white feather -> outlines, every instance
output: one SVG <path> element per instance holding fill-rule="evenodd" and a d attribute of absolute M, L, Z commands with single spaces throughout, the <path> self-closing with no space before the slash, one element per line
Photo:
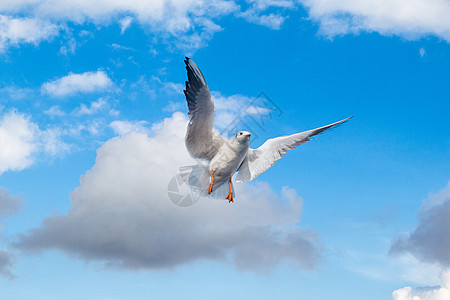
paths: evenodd
<path fill-rule="evenodd" d="M 263 145 L 256 149 L 248 149 L 247 156 L 242 163 L 238 171 L 239 171 L 236 180 L 241 182 L 246 181 L 251 181 L 274 165 L 277 161 L 283 157 L 287 150 L 294 149 L 301 144 L 311 140 L 311 137 L 322 133 L 325 131 L 340 125 L 349 120 L 352 117 L 321 127 L 311 130 L 287 136 L 282 136 L 267 140 Z"/>

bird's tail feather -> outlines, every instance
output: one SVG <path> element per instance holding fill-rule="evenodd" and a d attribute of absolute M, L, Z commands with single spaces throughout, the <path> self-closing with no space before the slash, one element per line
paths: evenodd
<path fill-rule="evenodd" d="M 199 195 L 203 197 L 207 197 L 221 200 L 225 199 L 229 192 L 228 181 L 222 184 L 214 189 L 211 194 L 208 194 L 208 190 L 210 183 L 211 178 L 208 170 L 204 166 L 198 165 L 193 165 L 189 166 L 184 166 L 179 168 L 179 174 L 185 183 L 190 187 L 192 191 Z M 233 193 L 233 197 L 236 197 L 235 190 L 232 182 L 231 187 Z"/>

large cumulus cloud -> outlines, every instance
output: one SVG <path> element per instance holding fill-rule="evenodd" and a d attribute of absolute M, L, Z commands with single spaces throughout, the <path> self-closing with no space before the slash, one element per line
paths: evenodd
<path fill-rule="evenodd" d="M 177 207 L 167 198 L 167 184 L 176 173 L 179 166 L 190 162 L 183 141 L 187 120 L 183 114 L 175 112 L 172 117 L 153 127 L 155 134 L 150 137 L 143 133 L 132 132 L 108 141 L 98 150 L 95 166 L 81 177 L 81 184 L 71 195 L 71 208 L 66 215 L 53 215 L 44 220 L 41 226 L 20 237 L 16 246 L 26 251 L 32 251 L 55 248 L 88 260 L 99 260 L 116 267 L 135 268 L 167 268 L 196 260 L 207 259 L 231 263 L 242 269 L 255 269 L 271 267 L 282 261 L 288 261 L 294 265 L 305 268 L 313 268 L 320 255 L 316 234 L 311 231 L 304 231 L 298 227 L 303 202 L 294 190 L 286 187 L 278 194 L 265 183 L 236 186 L 237 198 L 234 204 L 219 200 L 201 199 L 196 205 L 186 208 Z"/>

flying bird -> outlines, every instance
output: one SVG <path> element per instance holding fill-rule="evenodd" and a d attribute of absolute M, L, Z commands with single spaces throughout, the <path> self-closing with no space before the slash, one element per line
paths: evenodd
<path fill-rule="evenodd" d="M 239 131 L 229 139 L 223 138 L 214 128 L 214 103 L 202 72 L 192 60 L 186 57 L 185 61 L 188 80 L 184 91 L 188 107 L 189 120 L 185 140 L 186 147 L 191 157 L 203 161 L 197 165 L 180 167 L 180 175 L 185 182 L 202 195 L 210 195 L 216 198 L 223 197 L 233 203 L 235 195 L 232 178 L 237 171 L 236 181 L 241 182 L 253 180 L 274 165 L 289 149 L 293 149 L 310 140 L 314 136 L 342 124 L 350 119 L 351 117 L 325 126 L 295 134 L 273 138 L 268 140 L 256 150 L 249 147 L 251 135 L 248 131 Z"/>

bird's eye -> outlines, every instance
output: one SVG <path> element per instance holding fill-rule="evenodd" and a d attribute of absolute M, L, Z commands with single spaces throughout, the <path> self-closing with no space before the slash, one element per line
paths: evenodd
<path fill-rule="evenodd" d="M 242 132 L 238 133 L 241 135 L 242 135 Z"/>

